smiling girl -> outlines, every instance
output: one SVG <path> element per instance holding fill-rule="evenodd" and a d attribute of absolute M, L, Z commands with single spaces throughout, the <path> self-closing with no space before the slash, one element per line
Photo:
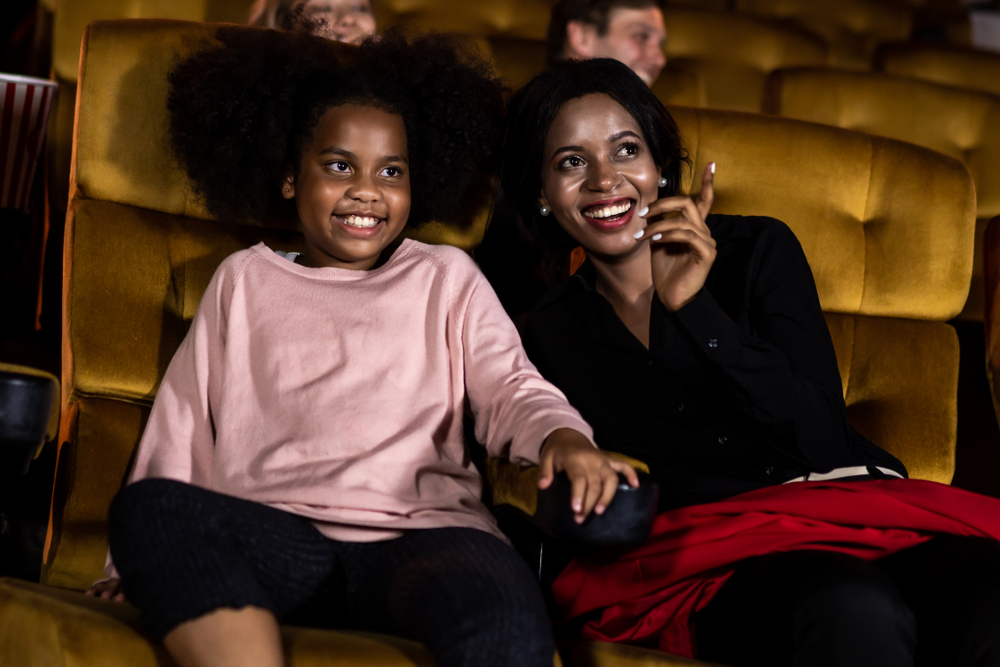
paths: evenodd
<path fill-rule="evenodd" d="M 220 219 L 259 220 L 291 203 L 304 236 L 300 253 L 278 253 L 261 244 L 228 257 L 218 269 L 159 389 L 129 480 L 111 508 L 109 543 L 122 589 L 180 665 L 282 665 L 278 622 L 363 629 L 407 636 L 425 643 L 439 665 L 552 665 L 554 650 L 543 602 L 528 568 L 509 547 L 480 499 L 482 484 L 463 439 L 463 414 L 471 411 L 478 438 L 492 455 L 540 465 L 540 487 L 564 469 L 572 481 L 576 519 L 607 507 L 622 472 L 637 485 L 632 469 L 609 460 L 594 447 L 589 427 L 526 359 L 515 331 L 480 272 L 461 250 L 396 239 L 407 225 L 451 219 L 474 204 L 496 161 L 501 88 L 482 66 L 435 37 L 409 44 L 399 36 L 368 42 L 348 56 L 315 37 L 243 29 L 219 32 L 221 43 L 183 61 L 171 74 L 170 132 L 177 155 L 210 209 Z M 117 572 L 92 591 L 107 598 L 119 594 Z"/>

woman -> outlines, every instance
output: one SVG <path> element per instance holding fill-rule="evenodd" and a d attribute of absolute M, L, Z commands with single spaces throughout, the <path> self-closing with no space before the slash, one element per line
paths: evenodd
<path fill-rule="evenodd" d="M 563 390 L 594 428 L 598 445 L 645 460 L 661 489 L 661 511 L 649 543 L 607 565 L 575 560 L 555 583 L 554 592 L 570 617 L 586 620 L 585 635 L 595 638 L 655 644 L 672 651 L 732 664 L 903 665 L 930 658 L 945 664 L 1000 664 L 1000 543 L 983 537 L 1000 537 L 1000 503 L 940 485 L 906 481 L 903 464 L 855 432 L 848 423 L 834 351 L 807 262 L 791 230 L 772 218 L 712 215 L 714 163 L 705 170 L 698 200 L 676 196 L 684 156 L 675 122 L 641 81 L 615 60 L 576 61 L 534 79 L 510 101 L 501 183 L 550 256 L 563 259 L 573 246 L 582 245 L 589 259 L 572 278 L 553 287 L 526 323 L 526 348 L 541 372 Z M 819 474 L 837 482 L 781 486 Z M 949 580 L 926 581 L 918 572 L 948 572 Z"/>
<path fill-rule="evenodd" d="M 314 34 L 336 41 L 358 44 L 366 37 L 376 32 L 376 24 L 371 0 L 256 0 L 252 6 L 248 23 L 252 25 L 288 30 L 302 28 Z"/>

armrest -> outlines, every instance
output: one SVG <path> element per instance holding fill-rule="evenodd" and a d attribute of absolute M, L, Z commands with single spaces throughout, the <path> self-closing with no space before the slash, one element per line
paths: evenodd
<path fill-rule="evenodd" d="M 549 488 L 542 491 L 537 490 L 538 471 L 536 466 L 524 467 L 499 459 L 488 459 L 484 471 L 490 486 L 494 510 L 517 515 L 552 537 L 597 546 L 622 546 L 640 543 L 648 536 L 656 514 L 659 491 L 658 486 L 650 481 L 647 466 L 624 456 L 608 453 L 612 457 L 628 461 L 640 472 L 640 486 L 633 490 L 621 476 L 617 494 L 602 516 L 592 514 L 581 524 L 575 524 L 570 506 L 571 486 L 565 474 L 559 474 Z"/>
<path fill-rule="evenodd" d="M 34 369 L 6 364 L 0 364 L 0 450 L 5 460 L 15 460 L 19 473 L 24 474 L 32 460 L 47 441 L 55 437 L 58 426 L 58 380 L 50 374 Z"/>

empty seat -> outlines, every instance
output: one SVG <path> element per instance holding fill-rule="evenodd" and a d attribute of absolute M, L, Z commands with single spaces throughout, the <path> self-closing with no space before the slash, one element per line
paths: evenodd
<path fill-rule="evenodd" d="M 912 77 L 943 84 L 987 92 L 1000 95 L 1000 53 L 957 45 L 928 42 L 883 43 L 876 51 L 873 61 L 873 68 L 889 74 Z"/>
<path fill-rule="evenodd" d="M 827 46 L 823 40 L 805 31 L 737 15 L 668 7 L 664 12 L 667 35 L 664 51 L 667 58 L 666 71 L 687 74 L 700 82 L 702 98 L 697 106 L 756 112 L 760 109 L 766 75 L 774 69 L 799 65 L 824 65 L 827 60 Z M 653 88 L 663 102 L 681 103 L 670 98 L 667 78 L 661 75 L 662 82 L 658 81 Z"/>
<path fill-rule="evenodd" d="M 846 128 L 912 142 L 961 160 L 968 168 L 976 185 L 977 203 L 977 254 L 969 298 L 962 314 L 962 319 L 983 320 L 983 303 L 981 241 L 986 222 L 1000 212 L 1000 97 L 988 94 L 908 78 L 881 74 L 824 69 L 801 68 L 775 71 L 769 78 L 764 110 L 769 113 Z"/>
<path fill-rule="evenodd" d="M 831 47 L 829 64 L 857 69 L 869 69 L 871 56 L 877 44 L 884 41 L 904 40 L 909 38 L 912 25 L 912 14 L 908 8 L 873 1 L 857 0 L 736 0 L 735 7 L 738 12 L 793 23 L 806 28 L 825 38 Z"/>

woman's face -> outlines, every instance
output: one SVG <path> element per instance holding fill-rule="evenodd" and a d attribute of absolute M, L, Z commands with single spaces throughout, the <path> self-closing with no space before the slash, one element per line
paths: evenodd
<path fill-rule="evenodd" d="M 591 254 L 611 258 L 630 253 L 643 246 L 636 242 L 633 235 L 646 226 L 646 221 L 635 213 L 657 199 L 659 173 L 639 125 L 627 110 L 606 94 L 592 94 L 566 102 L 553 121 L 545 141 L 542 165 L 540 203 L 550 207 L 555 218 L 565 231 Z"/>
<path fill-rule="evenodd" d="M 304 260 L 307 265 L 366 270 L 374 266 L 384 250 L 402 231 L 408 218 L 410 206 L 410 185 L 405 123 L 399 115 L 376 108 L 352 104 L 328 108 L 317 125 L 312 143 L 303 154 L 298 174 L 288 176 L 282 188 L 285 198 L 294 198 L 305 239 Z"/>
<path fill-rule="evenodd" d="M 376 29 L 375 20 L 369 0 L 307 0 L 298 6 L 303 7 L 303 17 L 316 23 L 318 27 L 314 34 L 336 41 L 358 44 L 366 37 L 374 33 Z"/>

